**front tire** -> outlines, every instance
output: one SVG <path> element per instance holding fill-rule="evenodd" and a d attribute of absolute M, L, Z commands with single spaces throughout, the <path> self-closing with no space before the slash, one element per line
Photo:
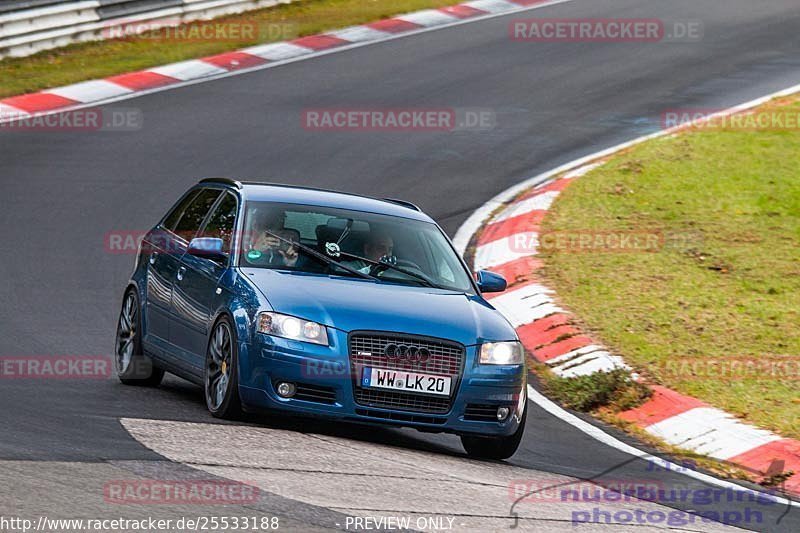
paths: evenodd
<path fill-rule="evenodd" d="M 115 355 L 115 366 L 118 377 L 123 384 L 154 387 L 160 384 L 164 375 L 164 371 L 154 366 L 152 360 L 143 353 L 140 308 L 136 291 L 131 287 L 125 294 L 117 328 Z"/>
<path fill-rule="evenodd" d="M 210 338 L 205 361 L 204 392 L 207 407 L 210 413 L 215 417 L 223 419 L 238 419 L 242 414 L 242 410 L 238 387 L 238 350 L 233 325 L 227 317 L 223 316 L 215 324 Z"/>
<path fill-rule="evenodd" d="M 527 415 L 527 407 L 523 413 L 522 420 L 517 430 L 512 435 L 500 437 L 485 437 L 469 436 L 465 435 L 461 436 L 462 445 L 469 456 L 478 459 L 503 460 L 512 456 L 517 450 L 521 442 L 524 432 Z"/>

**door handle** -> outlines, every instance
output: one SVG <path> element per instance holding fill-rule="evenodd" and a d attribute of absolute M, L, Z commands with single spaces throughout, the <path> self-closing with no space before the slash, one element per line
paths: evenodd
<path fill-rule="evenodd" d="M 157 259 L 158 253 L 159 252 L 152 252 L 149 258 L 149 263 L 152 265 L 154 265 Z"/>
<path fill-rule="evenodd" d="M 177 279 L 178 281 L 182 281 L 183 279 L 183 277 L 186 271 L 186 268 L 182 266 L 178 269 L 177 274 Z"/>

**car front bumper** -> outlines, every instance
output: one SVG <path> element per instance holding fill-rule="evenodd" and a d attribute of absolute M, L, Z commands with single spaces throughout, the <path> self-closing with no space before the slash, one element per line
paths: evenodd
<path fill-rule="evenodd" d="M 355 396 L 346 333 L 332 330 L 331 346 L 321 346 L 258 334 L 253 343 L 240 343 L 239 352 L 240 380 L 240 396 L 245 406 L 252 410 L 265 409 L 325 418 L 349 420 L 357 422 L 412 427 L 423 431 L 492 436 L 506 436 L 514 433 L 521 423 L 526 399 L 526 372 L 523 365 L 509 366 L 480 365 L 477 361 L 477 345 L 467 346 L 462 376 L 458 381 L 447 412 L 426 412 L 371 406 L 358 403 Z M 304 391 L 314 390 L 313 399 L 307 394 L 299 394 L 293 398 L 283 398 L 277 394 L 276 386 L 280 381 L 300 385 Z M 496 407 L 509 407 L 510 413 L 505 420 L 487 419 Z M 476 411 L 483 414 L 476 418 Z M 315 391 L 326 391 L 322 395 Z"/>

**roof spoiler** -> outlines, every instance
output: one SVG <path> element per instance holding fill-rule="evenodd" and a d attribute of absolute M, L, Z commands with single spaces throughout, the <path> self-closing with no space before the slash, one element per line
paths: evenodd
<path fill-rule="evenodd" d="M 214 177 L 210 178 L 205 178 L 200 180 L 198 184 L 214 183 L 223 184 L 235 187 L 235 188 L 240 189 L 242 188 L 242 182 L 238 181 L 231 178 L 223 177 Z"/>
<path fill-rule="evenodd" d="M 416 205 L 408 201 L 392 198 L 383 198 L 383 200 L 389 202 L 421 212 L 421 209 Z"/>

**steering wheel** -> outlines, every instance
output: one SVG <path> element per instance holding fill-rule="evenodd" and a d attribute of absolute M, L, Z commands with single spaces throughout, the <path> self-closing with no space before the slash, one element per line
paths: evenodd
<path fill-rule="evenodd" d="M 412 261 L 403 259 L 397 259 L 396 265 L 406 269 L 416 270 L 424 274 L 421 267 Z"/>
<path fill-rule="evenodd" d="M 421 268 L 415 263 L 411 261 L 402 259 L 396 259 L 388 264 L 390 264 L 398 266 L 404 269 L 417 272 L 420 274 L 425 275 Z M 370 275 L 377 276 L 381 276 L 385 272 L 391 270 L 391 268 L 377 264 L 370 267 Z"/>

